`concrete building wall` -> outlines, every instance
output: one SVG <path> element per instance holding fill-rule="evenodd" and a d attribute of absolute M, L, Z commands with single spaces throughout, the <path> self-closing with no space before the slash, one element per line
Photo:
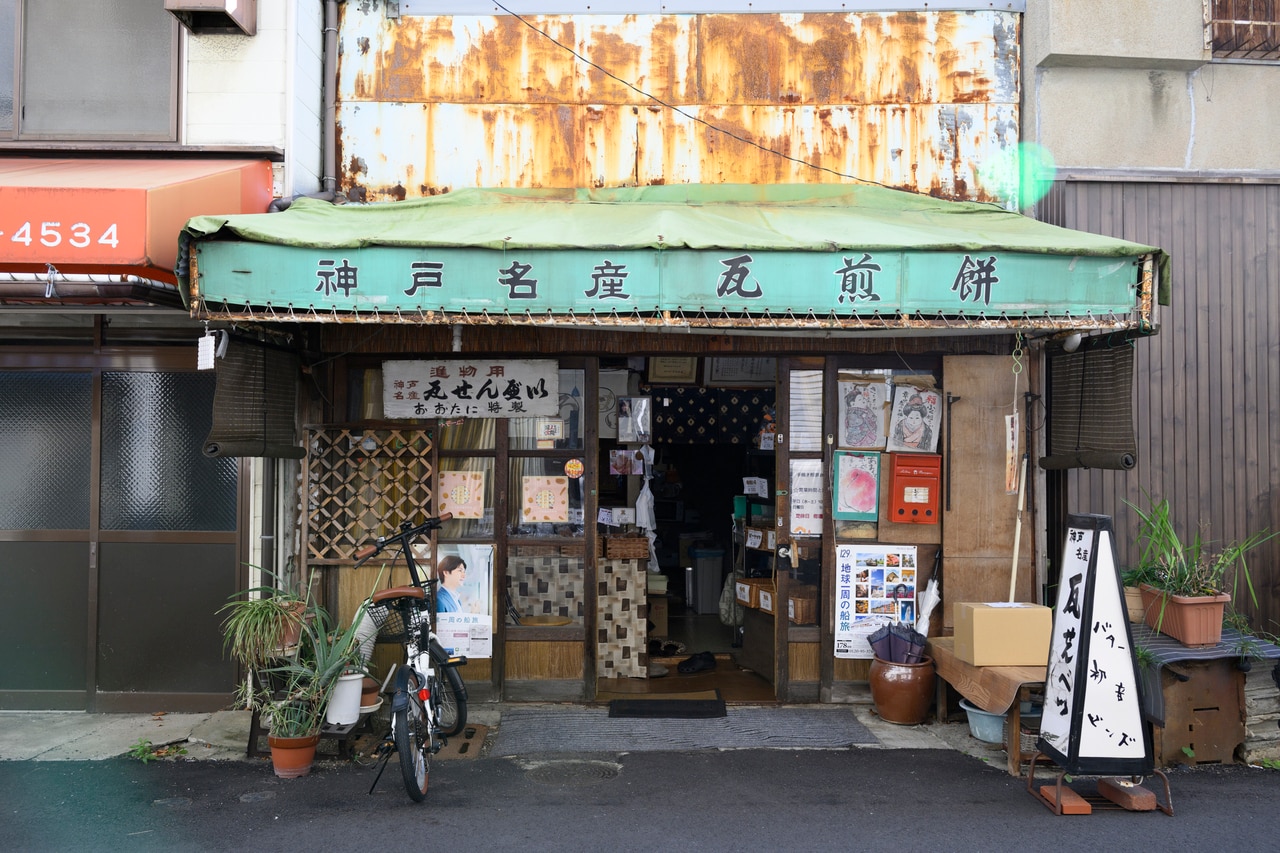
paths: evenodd
<path fill-rule="evenodd" d="M 1097 0 L 1028 0 L 1024 33 L 1023 139 L 1047 148 L 1059 168 L 1272 172 L 1280 171 L 1280 98 L 1268 96 L 1280 83 L 1280 64 L 1213 60 L 1205 42 L 1204 12 L 1200 3 L 1141 0 L 1119 3 Z"/>
<path fill-rule="evenodd" d="M 183 30 L 185 65 L 182 87 L 183 125 L 179 136 L 184 144 L 195 146 L 274 146 L 287 154 L 277 192 L 284 196 L 318 191 L 320 185 L 322 133 L 322 79 L 323 3 L 312 0 L 273 0 L 258 4 L 258 32 L 252 36 L 220 34 L 197 36 Z"/>

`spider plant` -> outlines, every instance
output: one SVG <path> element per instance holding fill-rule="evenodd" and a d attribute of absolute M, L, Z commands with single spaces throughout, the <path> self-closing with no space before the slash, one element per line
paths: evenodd
<path fill-rule="evenodd" d="M 307 613 L 307 600 L 305 596 L 273 586 L 264 585 L 248 589 L 235 594 L 218 612 L 226 615 L 223 623 L 224 651 L 247 670 L 261 669 L 296 640 Z M 278 581 L 276 575 L 261 569 L 265 577 Z"/>

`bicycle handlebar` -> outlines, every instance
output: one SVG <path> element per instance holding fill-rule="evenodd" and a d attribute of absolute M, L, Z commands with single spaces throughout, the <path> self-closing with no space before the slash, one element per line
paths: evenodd
<path fill-rule="evenodd" d="M 434 518 L 428 518 L 422 523 L 415 526 L 406 521 L 400 525 L 400 532 L 394 535 L 377 537 L 374 542 L 358 548 L 354 555 L 357 559 L 354 567 L 359 567 L 382 551 L 398 542 L 407 547 L 409 540 L 441 527 L 444 523 L 452 519 L 452 512 L 445 512 Z"/>

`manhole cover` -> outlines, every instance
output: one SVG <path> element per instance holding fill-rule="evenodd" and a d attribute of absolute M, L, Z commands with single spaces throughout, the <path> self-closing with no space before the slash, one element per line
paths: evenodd
<path fill-rule="evenodd" d="M 598 761 L 559 761 L 540 764 L 528 770 L 529 778 L 543 784 L 553 785 L 586 786 L 613 779 L 618 776 L 619 768 L 616 764 Z"/>

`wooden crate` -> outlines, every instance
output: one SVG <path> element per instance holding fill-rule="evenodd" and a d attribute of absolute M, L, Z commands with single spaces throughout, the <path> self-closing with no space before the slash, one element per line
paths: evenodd
<path fill-rule="evenodd" d="M 1166 725 L 1153 727 L 1153 751 L 1157 766 L 1234 763 L 1236 751 L 1245 742 L 1244 705 L 1244 675 L 1236 668 L 1234 657 L 1204 661 L 1181 661 L 1170 665 L 1189 678 L 1184 682 L 1174 677 L 1166 666 L 1161 673 Z"/>
<path fill-rule="evenodd" d="M 735 597 L 739 604 L 749 608 L 760 609 L 760 599 L 759 592 L 763 588 L 773 591 L 773 578 L 739 578 L 735 583 Z"/>
<path fill-rule="evenodd" d="M 759 585 L 756 591 L 756 596 L 758 603 L 758 609 L 766 613 L 775 614 L 776 610 L 776 590 L 773 584 L 771 583 Z"/>

